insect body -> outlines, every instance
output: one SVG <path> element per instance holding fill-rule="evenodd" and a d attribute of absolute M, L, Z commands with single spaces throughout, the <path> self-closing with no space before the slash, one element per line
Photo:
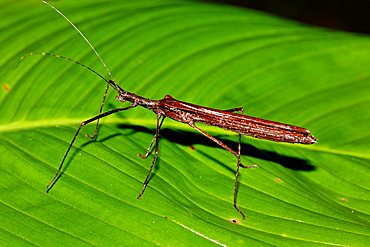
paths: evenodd
<path fill-rule="evenodd" d="M 241 135 L 248 135 L 257 138 L 281 142 L 308 144 L 312 144 L 316 142 L 316 138 L 311 135 L 309 130 L 295 126 L 262 119 L 244 115 L 235 112 L 243 112 L 243 108 L 235 108 L 227 110 L 220 110 L 184 102 L 167 95 L 162 100 L 154 100 L 148 99 L 124 90 L 117 84 L 112 79 L 108 80 L 93 70 L 78 62 L 76 63 L 90 70 L 106 81 L 107 85 L 106 91 L 100 109 L 100 114 L 82 122 L 80 126 L 77 130 L 61 162 L 55 175 L 47 186 L 47 191 L 49 191 L 56 181 L 64 163 L 82 127 L 91 122 L 97 121 L 97 126 L 94 135 L 90 138 L 96 138 L 99 119 L 115 113 L 133 108 L 139 106 L 146 108 L 154 112 L 157 117 L 156 129 L 155 134 L 145 154 L 140 156 L 143 158 L 147 158 L 151 152 L 153 145 L 155 150 L 154 157 L 140 193 L 138 199 L 143 195 L 147 186 L 152 171 L 158 156 L 159 136 L 159 132 L 163 122 L 166 117 L 187 124 L 231 153 L 237 158 L 237 163 L 235 175 L 234 194 L 234 206 L 245 219 L 245 215 L 239 207 L 237 203 L 237 191 L 239 179 L 239 167 L 248 168 L 254 167 L 257 165 L 246 166 L 241 163 L 240 158 L 241 140 L 240 142 Z M 238 149 L 234 150 L 224 143 L 203 130 L 195 124 L 200 123 L 218 127 L 235 132 L 239 134 L 239 142 Z M 102 108 L 104 104 L 106 93 L 109 86 L 115 89 L 118 94 L 117 99 L 121 102 L 131 102 L 129 106 L 115 109 L 102 113 Z M 112 77 L 110 72 L 98 53 L 85 37 L 72 22 L 67 19 L 63 14 L 48 3 L 43 1 L 54 9 L 72 25 L 76 29 L 89 45 L 98 57 L 106 69 L 111 78 Z"/>

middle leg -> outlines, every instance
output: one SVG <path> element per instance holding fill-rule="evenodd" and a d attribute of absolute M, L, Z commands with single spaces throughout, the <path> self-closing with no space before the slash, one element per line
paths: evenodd
<path fill-rule="evenodd" d="M 157 114 L 157 120 L 156 131 L 153 139 L 151 144 L 150 145 L 148 151 L 149 149 L 150 150 L 154 142 L 155 142 L 155 153 L 149 170 L 145 180 L 143 184 L 143 187 L 140 193 L 137 198 L 138 199 L 140 199 L 144 193 L 150 178 L 150 176 L 154 167 L 156 160 L 158 156 L 159 138 L 159 131 L 165 117 L 160 114 Z M 149 150 L 146 155 L 144 155 L 145 158 L 149 155 Z"/>

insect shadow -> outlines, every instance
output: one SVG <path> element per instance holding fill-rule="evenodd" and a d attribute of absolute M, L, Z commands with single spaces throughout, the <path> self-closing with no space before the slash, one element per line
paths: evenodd
<path fill-rule="evenodd" d="M 281 155 L 275 152 L 270 151 L 257 148 L 249 144 L 241 143 L 241 155 L 243 155 L 263 160 L 270 161 L 277 163 L 284 167 L 292 170 L 305 171 L 313 171 L 317 168 L 307 162 L 307 160 L 302 159 L 285 155 Z M 175 130 L 163 127 L 162 128 L 160 134 L 160 139 L 165 139 L 172 143 L 175 143 L 192 148 L 196 145 L 202 145 L 223 150 L 224 149 L 206 137 L 198 133 L 190 131 L 182 130 Z M 128 125 L 120 124 L 119 128 L 133 130 L 129 133 L 144 132 L 153 135 L 153 130 L 147 128 L 142 126 L 136 125 Z M 218 163 L 234 173 L 235 169 L 222 162 L 204 152 L 199 151 L 203 155 L 212 160 Z M 234 148 L 236 151 L 238 143 L 237 141 L 232 141 L 223 139 L 222 136 L 215 136 L 227 145 Z M 235 140 L 237 137 L 235 134 Z"/>
<path fill-rule="evenodd" d="M 262 160 L 274 162 L 288 169 L 300 171 L 314 171 L 316 167 L 308 163 L 307 160 L 302 159 L 285 155 L 281 155 L 275 152 L 257 148 L 249 144 L 241 143 L 241 155 L 256 158 Z M 172 143 L 174 143 L 194 149 L 194 145 L 202 145 L 222 150 L 224 149 L 204 136 L 194 132 L 183 130 L 174 130 L 164 127 L 162 127 L 160 134 L 160 139 L 165 139 Z M 56 181 L 61 178 L 78 152 L 88 145 L 98 142 L 102 142 L 102 143 L 111 139 L 120 138 L 124 138 L 124 136 L 133 135 L 139 132 L 153 135 L 153 130 L 139 125 L 129 125 L 121 124 L 117 127 L 127 130 L 132 130 L 127 133 L 118 133 L 92 140 L 89 139 L 74 150 L 71 154 L 71 158 L 66 163 L 64 167 Z M 236 170 L 227 164 L 204 152 L 196 150 L 206 157 L 222 166 L 233 174 Z M 236 149 L 239 142 L 222 139 L 222 136 L 214 136 L 222 141 L 227 145 Z M 160 168 L 160 158 L 157 165 L 154 169 L 154 172 L 149 180 L 151 180 L 155 174 Z"/>

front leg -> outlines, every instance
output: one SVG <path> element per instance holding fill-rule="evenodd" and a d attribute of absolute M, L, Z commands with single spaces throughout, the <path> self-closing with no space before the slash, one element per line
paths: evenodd
<path fill-rule="evenodd" d="M 53 186 L 57 180 L 62 169 L 64 163 L 76 139 L 79 134 L 81 129 L 88 124 L 92 122 L 100 119 L 115 113 L 133 108 L 137 106 L 134 102 L 133 104 L 126 107 L 114 109 L 100 114 L 96 116 L 86 120 L 81 123 L 68 147 L 66 152 L 54 176 L 49 183 L 46 188 L 46 192 L 48 192 Z"/>

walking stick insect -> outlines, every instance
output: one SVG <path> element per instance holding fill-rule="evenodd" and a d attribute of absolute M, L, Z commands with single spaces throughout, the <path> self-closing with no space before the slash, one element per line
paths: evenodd
<path fill-rule="evenodd" d="M 295 126 L 243 115 L 243 108 L 235 108 L 227 110 L 214 109 L 180 101 L 168 95 L 159 100 L 153 100 L 142 97 L 134 93 L 126 91 L 115 82 L 110 71 L 99 54 L 84 35 L 66 16 L 53 6 L 47 2 L 43 0 L 44 3 L 48 5 L 72 25 L 90 47 L 102 64 L 109 75 L 110 79 L 107 79 L 92 69 L 78 62 L 62 56 L 54 55 L 74 62 L 88 69 L 96 74 L 105 81 L 107 85 L 99 111 L 98 115 L 82 122 L 76 132 L 54 176 L 46 188 L 47 192 L 53 187 L 60 173 L 64 163 L 82 127 L 92 122 L 96 121 L 96 127 L 93 135 L 88 135 L 91 139 L 95 139 L 98 133 L 99 119 L 115 113 L 131 109 L 140 106 L 145 108 L 155 113 L 157 117 L 155 134 L 145 154 L 140 156 L 144 159 L 148 157 L 154 145 L 154 156 L 140 193 L 136 199 L 140 199 L 144 193 L 158 156 L 159 136 L 160 129 L 165 118 L 167 117 L 186 124 L 228 151 L 237 158 L 237 164 L 235 173 L 234 196 L 234 206 L 245 220 L 245 215 L 239 207 L 237 201 L 237 191 L 239 180 L 239 171 L 240 167 L 245 168 L 255 167 L 256 165 L 245 166 L 240 162 L 241 144 L 241 135 L 248 135 L 257 138 L 281 142 L 308 144 L 312 144 L 316 142 L 316 138 L 310 134 L 310 130 Z M 238 148 L 236 151 L 221 141 L 217 139 L 197 126 L 197 122 L 212 126 L 218 127 L 235 132 L 239 134 Z M 124 107 L 102 112 L 104 104 L 109 87 L 111 87 L 118 93 L 117 100 L 121 102 L 127 102 L 132 103 L 128 106 Z M 43 53 L 45 55 L 51 55 L 53 54 Z"/>

